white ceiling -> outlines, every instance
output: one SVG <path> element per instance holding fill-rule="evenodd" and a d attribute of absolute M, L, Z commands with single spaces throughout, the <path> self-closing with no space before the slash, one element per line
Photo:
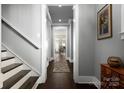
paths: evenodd
<path fill-rule="evenodd" d="M 53 23 L 68 23 L 68 22 L 69 19 L 73 19 L 73 11 L 72 7 L 74 6 L 71 5 L 66 6 L 68 5 L 65 6 L 63 4 L 62 7 L 58 7 L 57 5 L 55 6 L 52 5 L 51 7 L 50 5 L 48 6 L 49 10 L 52 20 Z M 60 19 L 63 21 L 59 22 L 59 20 Z"/>

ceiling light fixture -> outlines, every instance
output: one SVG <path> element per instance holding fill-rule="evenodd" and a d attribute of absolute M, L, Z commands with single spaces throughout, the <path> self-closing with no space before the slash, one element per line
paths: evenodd
<path fill-rule="evenodd" d="M 63 20 L 59 19 L 59 23 L 60 22 Z"/>
<path fill-rule="evenodd" d="M 62 7 L 62 5 L 58 5 L 58 7 Z"/>

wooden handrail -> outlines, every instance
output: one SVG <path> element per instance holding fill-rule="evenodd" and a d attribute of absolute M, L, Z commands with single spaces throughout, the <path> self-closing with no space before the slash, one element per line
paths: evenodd
<path fill-rule="evenodd" d="M 30 38 L 20 32 L 16 27 L 9 22 L 3 17 L 1 19 L 3 24 L 4 23 L 12 29 L 14 29 L 12 31 L 14 32 L 28 43 L 36 49 L 39 49 L 40 47 L 30 39 L 28 39 Z"/>

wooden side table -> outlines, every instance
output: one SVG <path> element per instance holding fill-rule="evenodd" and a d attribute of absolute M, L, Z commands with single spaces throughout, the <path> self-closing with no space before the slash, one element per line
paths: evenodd
<path fill-rule="evenodd" d="M 101 64 L 101 82 L 105 82 L 103 80 L 105 79 L 103 78 L 107 76 L 107 75 L 111 78 L 113 76 L 120 78 L 119 79 L 118 84 L 119 82 L 119 87 L 116 88 L 124 88 L 124 67 L 119 67 L 117 68 L 111 67 L 107 64 Z M 112 81 L 108 82 L 109 83 Z M 113 85 L 113 87 L 114 87 L 114 86 Z"/>

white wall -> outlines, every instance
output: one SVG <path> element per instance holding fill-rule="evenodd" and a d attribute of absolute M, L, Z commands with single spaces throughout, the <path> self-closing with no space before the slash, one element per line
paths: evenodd
<path fill-rule="evenodd" d="M 2 15 L 6 20 L 12 24 L 17 28 L 25 35 L 31 38 L 31 40 L 35 42 L 40 45 L 40 34 L 39 36 L 41 29 L 41 13 L 40 9 L 41 5 L 23 5 L 17 5 L 11 4 L 13 5 L 2 5 Z M 35 69 L 40 73 L 41 73 L 41 62 L 40 49 L 36 49 L 33 47 L 23 39 L 16 34 L 10 27 L 5 24 L 2 24 L 2 42 L 8 47 L 15 53 L 24 60 Z"/>
<path fill-rule="evenodd" d="M 40 45 L 40 25 L 41 27 L 40 20 L 41 22 L 40 17 L 40 5 L 34 4 L 33 5 L 29 4 L 22 4 L 24 5 L 18 4 L 11 4 L 13 5 L 7 4 L 8 5 L 4 4 L 6 5 L 2 5 L 2 16 L 10 22 L 12 23 L 10 24 L 12 24 L 22 32 L 20 33 L 23 33 L 36 43 L 39 45 Z"/>

